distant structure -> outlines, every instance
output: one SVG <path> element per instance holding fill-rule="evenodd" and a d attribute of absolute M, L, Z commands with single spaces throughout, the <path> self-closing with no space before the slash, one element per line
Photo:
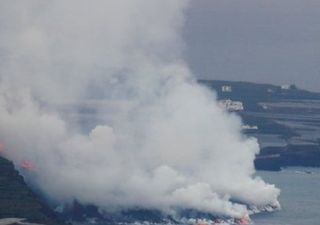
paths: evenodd
<path fill-rule="evenodd" d="M 232 86 L 228 86 L 226 85 L 221 87 L 222 92 L 232 92 Z"/>
<path fill-rule="evenodd" d="M 290 90 L 291 89 L 291 85 L 290 85 L 284 84 L 286 85 L 281 85 L 281 89 L 284 90 Z"/>
<path fill-rule="evenodd" d="M 266 91 L 269 93 L 273 93 L 276 92 L 272 89 L 270 88 Z"/>
<path fill-rule="evenodd" d="M 221 108 L 231 111 L 243 111 L 244 109 L 243 103 L 239 101 L 233 101 L 229 99 L 225 99 L 227 100 L 220 100 L 218 103 Z"/>
<path fill-rule="evenodd" d="M 290 85 L 284 84 L 286 85 L 281 85 L 281 89 L 284 90 L 297 90 L 298 89 L 296 85 L 292 84 Z"/>
<path fill-rule="evenodd" d="M 268 106 L 267 105 L 262 103 L 261 105 L 264 110 L 267 110 L 268 108 Z"/>
<path fill-rule="evenodd" d="M 258 130 L 258 126 L 254 125 L 255 126 L 246 125 L 242 125 L 242 129 L 247 130 Z"/>

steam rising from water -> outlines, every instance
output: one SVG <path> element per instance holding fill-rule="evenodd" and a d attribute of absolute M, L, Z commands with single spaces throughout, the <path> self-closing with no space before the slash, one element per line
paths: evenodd
<path fill-rule="evenodd" d="M 27 180 L 53 200 L 62 203 L 71 202 L 74 198 L 85 204 L 95 204 L 105 210 L 115 210 L 134 207 L 158 209 L 171 214 L 176 208 L 191 208 L 215 214 L 240 217 L 248 213 L 245 205 L 254 205 L 261 207 L 268 205 L 278 206 L 279 190 L 254 176 L 253 158 L 259 149 L 256 139 L 249 139 L 240 134 L 241 122 L 238 117 L 226 113 L 217 106 L 214 94 L 196 83 L 181 55 L 184 47 L 180 35 L 184 20 L 183 14 L 189 2 L 185 0 L 95 0 L 57 0 L 53 1 L 31 0 L 2 0 L 0 6 L 0 140 L 5 147 L 1 154 L 13 160 L 17 166 L 23 159 L 33 164 L 31 171 L 25 172 Z"/>

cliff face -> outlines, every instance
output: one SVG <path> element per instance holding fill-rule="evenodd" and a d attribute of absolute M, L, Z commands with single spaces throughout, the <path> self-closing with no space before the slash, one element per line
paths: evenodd
<path fill-rule="evenodd" d="M 53 212 L 31 191 L 24 181 L 23 177 L 16 171 L 12 163 L 4 158 L 0 157 L 0 218 L 26 218 L 28 222 L 40 223 L 43 224 L 62 224 L 57 220 Z"/>

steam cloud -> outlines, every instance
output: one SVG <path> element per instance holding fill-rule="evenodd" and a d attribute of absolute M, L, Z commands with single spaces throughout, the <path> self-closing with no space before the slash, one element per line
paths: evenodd
<path fill-rule="evenodd" d="M 56 202 L 66 203 L 76 199 L 85 204 L 95 204 L 105 210 L 115 210 L 134 207 L 151 208 L 171 213 L 178 208 L 191 208 L 220 215 L 240 217 L 248 213 L 247 204 L 262 207 L 268 205 L 278 206 L 279 190 L 254 175 L 253 159 L 260 149 L 256 141 L 241 135 L 241 122 L 239 118 L 225 112 L 217 106 L 214 94 L 196 83 L 182 57 L 184 45 L 180 35 L 184 20 L 184 12 L 189 2 L 185 0 L 67 0 L 44 1 L 40 0 L 1 0 L 0 8 L 0 140 L 5 149 L 0 153 L 14 161 L 18 168 L 21 161 L 26 160 L 33 164 L 30 172 L 23 171 L 27 180 Z"/>

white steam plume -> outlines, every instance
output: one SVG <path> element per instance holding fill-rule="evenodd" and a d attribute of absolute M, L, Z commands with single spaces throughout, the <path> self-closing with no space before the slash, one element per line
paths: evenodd
<path fill-rule="evenodd" d="M 279 190 L 254 176 L 253 160 L 259 149 L 257 142 L 240 134 L 241 122 L 238 117 L 228 114 L 219 108 L 212 93 L 195 82 L 181 56 L 184 47 L 180 35 L 188 0 L 57 0 L 53 1 L 33 0 L 1 0 L 0 8 L 0 140 L 5 147 L 2 154 L 11 159 L 18 165 L 26 160 L 33 164 L 30 172 L 26 173 L 27 180 L 40 189 L 50 198 L 62 203 L 71 202 L 74 198 L 85 204 L 95 204 L 105 210 L 111 210 L 134 207 L 151 208 L 171 212 L 177 208 L 191 208 L 215 214 L 240 217 L 248 213 L 246 205 L 264 206 L 269 205 L 278 206 Z"/>

